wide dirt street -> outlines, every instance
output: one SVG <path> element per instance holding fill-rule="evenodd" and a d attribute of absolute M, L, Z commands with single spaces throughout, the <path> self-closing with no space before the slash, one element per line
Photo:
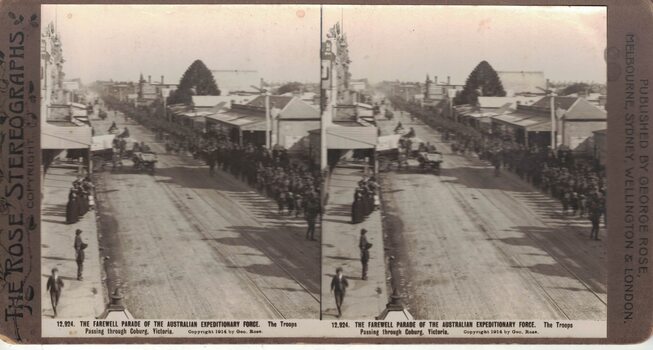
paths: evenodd
<path fill-rule="evenodd" d="M 380 122 L 385 133 L 392 130 L 399 119 L 407 127 L 413 126 L 418 137 L 435 144 L 445 154 L 441 176 L 421 173 L 417 170 L 385 173 L 381 176 L 386 217 L 384 223 L 391 249 L 389 253 L 397 256 L 401 292 L 409 310 L 417 319 L 549 319 L 606 320 L 607 284 L 606 232 L 602 225 L 599 241 L 589 240 L 589 219 L 562 217 L 560 204 L 505 170 L 496 178 L 491 167 L 475 158 L 453 155 L 434 130 L 418 121 L 412 122 L 406 113 L 395 112 L 395 119 L 390 122 Z"/>
<path fill-rule="evenodd" d="M 319 242 L 304 240 L 305 222 L 301 219 L 279 216 L 273 203 L 230 175 L 220 171 L 212 179 L 208 174 L 208 167 L 191 157 L 165 154 L 164 145 L 156 142 L 152 133 L 134 122 L 126 122 L 122 116 L 111 111 L 107 120 L 94 122 L 96 135 L 106 134 L 112 120 L 116 120 L 120 131 L 127 125 L 133 138 L 145 142 L 159 155 L 155 176 L 135 171 L 127 159 L 123 168 L 112 171 L 110 165 L 96 174 L 97 196 L 101 218 L 101 238 L 110 291 L 119 286 L 128 309 L 136 318 L 174 319 L 256 319 L 279 318 L 319 318 L 320 268 Z"/>

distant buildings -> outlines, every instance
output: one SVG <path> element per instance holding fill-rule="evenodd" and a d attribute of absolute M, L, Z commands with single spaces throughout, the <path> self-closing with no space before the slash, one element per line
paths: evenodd
<path fill-rule="evenodd" d="M 163 74 L 158 82 L 153 82 L 149 74 L 147 80 L 145 80 L 142 73 L 137 82 L 113 81 L 99 81 L 95 83 L 99 89 L 100 93 L 121 102 L 130 104 L 136 107 L 144 107 L 151 106 L 157 101 L 161 102 L 168 97 L 171 92 L 177 89 L 178 84 L 170 83 L 166 83 Z"/>
<path fill-rule="evenodd" d="M 367 79 L 363 78 L 364 79 L 353 79 L 349 82 L 349 86 L 352 91 L 361 92 L 362 92 L 368 89 L 369 84 Z"/>
<path fill-rule="evenodd" d="M 305 152 L 309 146 L 308 141 L 309 131 L 320 127 L 320 114 L 316 107 L 294 96 L 270 95 L 269 99 L 270 117 L 270 128 L 273 145 L 280 145 L 292 153 Z M 230 141 L 242 144 L 251 143 L 257 145 L 265 145 L 267 127 L 265 100 L 265 96 L 257 96 L 251 101 L 244 103 L 231 102 L 230 108 L 219 112 L 206 115 L 206 131 L 226 135 Z"/>
<path fill-rule="evenodd" d="M 146 82 L 141 73 L 136 89 L 136 100 L 131 101 L 136 107 L 149 106 L 157 101 L 161 101 L 166 98 L 170 92 L 176 90 L 178 84 L 165 83 L 163 74 L 159 82 L 152 82 L 151 76 L 149 74 Z M 130 94 L 129 98 L 133 98 L 133 94 Z"/>
<path fill-rule="evenodd" d="M 517 104 L 515 109 L 506 106 L 494 112 L 485 111 L 486 115 L 490 114 L 492 133 L 502 135 L 518 143 L 528 146 L 535 144 L 542 147 L 551 146 L 551 132 L 555 132 L 555 148 L 562 146 L 576 152 L 590 155 L 594 154 L 594 132 L 605 129 L 607 125 L 607 116 L 605 110 L 594 105 L 582 98 L 576 97 L 548 97 L 542 97 L 532 104 Z M 551 107 L 553 98 L 553 114 Z"/>

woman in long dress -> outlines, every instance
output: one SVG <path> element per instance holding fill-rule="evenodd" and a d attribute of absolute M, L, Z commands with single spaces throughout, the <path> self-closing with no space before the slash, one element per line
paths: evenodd
<path fill-rule="evenodd" d="M 363 197 L 362 192 L 360 188 L 357 188 L 354 195 L 354 200 L 352 204 L 351 214 L 352 218 L 352 224 L 356 224 L 361 222 L 364 215 L 363 212 Z"/>
<path fill-rule="evenodd" d="M 72 187 L 69 193 L 68 200 L 66 208 L 66 223 L 68 224 L 72 224 L 77 222 L 78 220 L 77 207 L 77 200 L 76 195 Z"/>

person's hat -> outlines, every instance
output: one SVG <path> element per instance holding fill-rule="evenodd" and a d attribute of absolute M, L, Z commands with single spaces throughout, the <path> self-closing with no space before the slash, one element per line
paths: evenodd
<path fill-rule="evenodd" d="M 360 233 L 363 234 L 367 233 L 367 230 L 363 228 L 364 229 L 361 229 Z"/>
<path fill-rule="evenodd" d="M 58 268 L 54 267 L 55 268 L 52 268 L 51 272 L 53 273 L 58 272 Z"/>
<path fill-rule="evenodd" d="M 342 267 L 337 267 L 336 269 L 336 273 L 341 272 L 343 271 Z"/>
<path fill-rule="evenodd" d="M 75 233 L 77 234 L 81 234 L 82 232 L 82 230 L 80 229 L 76 229 Z"/>

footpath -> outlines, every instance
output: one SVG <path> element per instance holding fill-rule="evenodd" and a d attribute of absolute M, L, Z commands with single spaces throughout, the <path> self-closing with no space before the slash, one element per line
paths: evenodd
<path fill-rule="evenodd" d="M 337 310 L 334 296 L 330 291 L 330 285 L 337 267 L 342 267 L 344 276 L 348 279 L 349 284 L 342 307 L 342 319 L 373 319 L 385 309 L 388 299 L 386 284 L 386 266 L 383 245 L 383 234 L 380 209 L 375 210 L 362 222 L 358 224 L 351 224 L 351 207 L 355 189 L 364 173 L 362 166 L 337 166 L 331 176 L 328 192 L 329 203 L 325 206 L 322 221 L 323 232 L 322 245 L 322 319 L 337 319 Z M 360 259 L 359 240 L 361 228 L 366 228 L 368 242 L 372 243 L 368 268 L 368 280 L 362 280 L 362 267 Z"/>
<path fill-rule="evenodd" d="M 66 208 L 69 191 L 79 172 L 79 165 L 56 160 L 45 176 L 43 186 L 41 223 L 42 227 L 41 242 L 41 251 L 42 317 L 54 317 L 49 293 L 46 289 L 47 280 L 55 266 L 58 270 L 64 285 L 57 309 L 57 318 L 83 318 L 92 319 L 100 315 L 105 309 L 108 297 L 103 280 L 103 273 L 98 235 L 98 230 L 95 210 L 91 209 L 74 224 L 66 225 Z M 89 245 L 85 250 L 83 281 L 77 281 L 77 265 L 75 259 L 74 241 L 76 228 L 82 230 L 82 240 Z M 88 118 L 97 118 L 97 111 Z"/>
<path fill-rule="evenodd" d="M 69 191 L 78 174 L 78 165 L 74 164 L 58 163 L 49 168 L 44 180 L 42 210 L 41 266 L 42 276 L 42 316 L 47 317 L 54 317 L 49 294 L 46 290 L 47 280 L 51 273 L 52 268 L 57 267 L 64 282 L 64 286 L 57 310 L 57 318 L 82 318 L 93 319 L 104 311 L 106 294 L 102 279 L 95 210 L 90 210 L 75 224 L 66 224 L 66 207 Z M 77 281 L 77 265 L 75 260 L 74 241 L 76 229 L 81 229 L 84 242 L 88 244 L 85 254 L 83 281 Z"/>

